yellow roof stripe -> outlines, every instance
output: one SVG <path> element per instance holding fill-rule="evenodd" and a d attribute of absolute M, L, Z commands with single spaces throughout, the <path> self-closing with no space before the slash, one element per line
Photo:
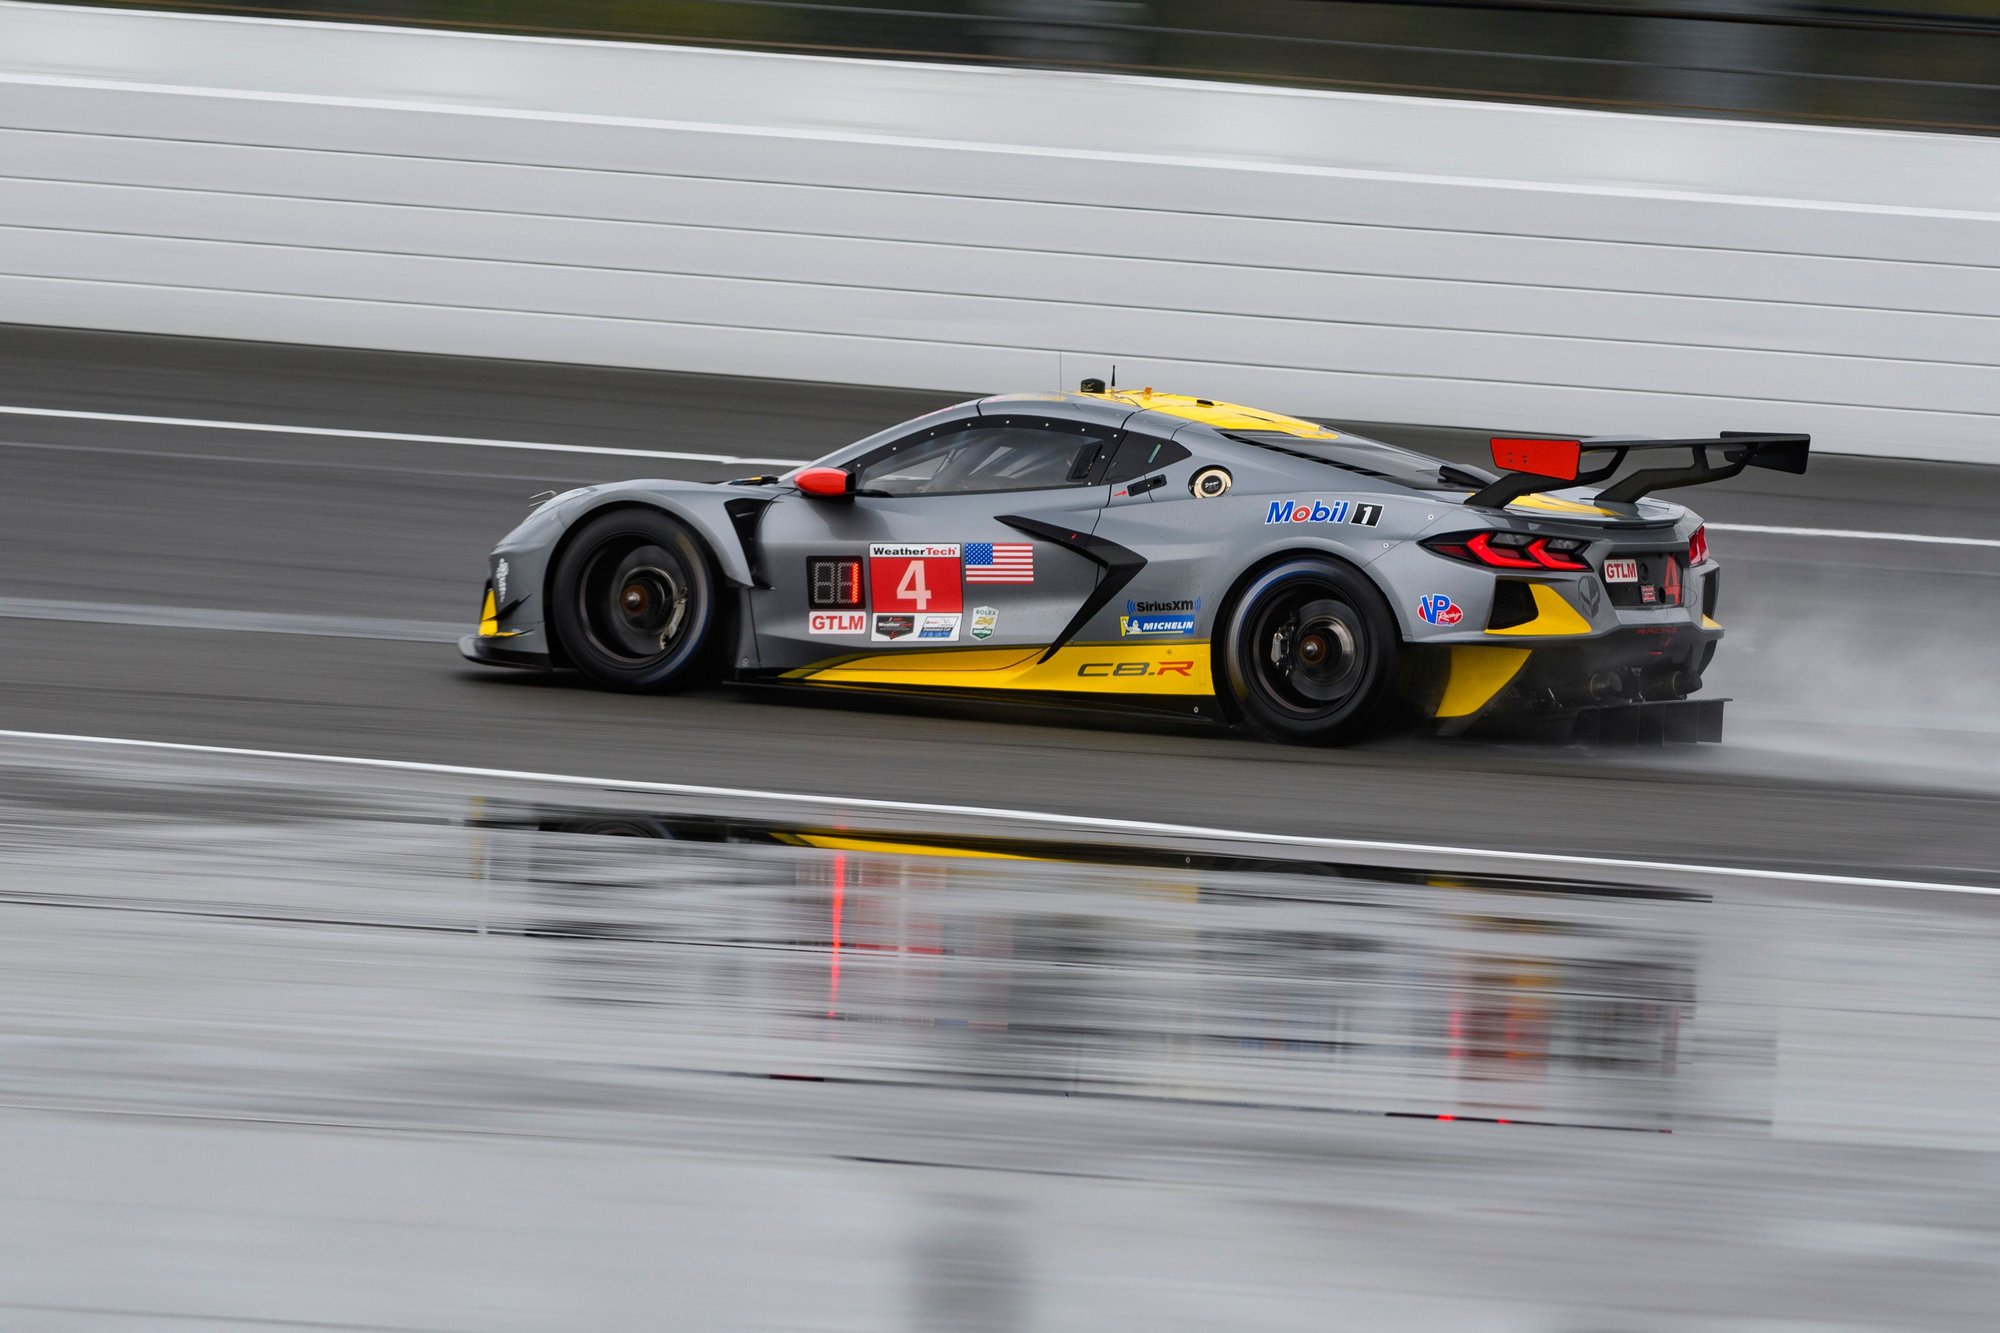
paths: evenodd
<path fill-rule="evenodd" d="M 1088 396 L 1195 421 L 1221 431 L 1263 431 L 1287 434 L 1298 438 L 1328 440 L 1339 438 L 1338 434 L 1317 423 L 1238 405 L 1178 394 L 1156 393 L 1150 389 L 1136 390 L 1114 390 Z"/>

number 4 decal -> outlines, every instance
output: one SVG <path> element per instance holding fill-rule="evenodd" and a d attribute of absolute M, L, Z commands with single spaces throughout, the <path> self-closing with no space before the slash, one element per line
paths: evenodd
<path fill-rule="evenodd" d="M 931 595 L 924 581 L 924 561 L 912 560 L 905 565 L 905 572 L 896 589 L 897 598 L 913 605 L 916 611 L 928 611 Z"/>
<path fill-rule="evenodd" d="M 947 614 L 963 612 L 963 582 L 961 546 L 957 544 L 878 544 L 869 546 L 870 609 L 875 613 Z"/>

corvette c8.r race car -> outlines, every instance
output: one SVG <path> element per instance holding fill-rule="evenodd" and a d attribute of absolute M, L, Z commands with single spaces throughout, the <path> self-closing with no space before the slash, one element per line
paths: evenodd
<path fill-rule="evenodd" d="M 1735 433 L 1707 439 L 1493 439 L 1491 473 L 1305 421 L 1200 398 L 1116 389 L 1087 379 L 1078 393 L 987 396 L 892 427 L 788 473 L 716 484 L 650 479 L 578 488 L 543 502 L 493 550 L 478 630 L 459 646 L 480 664 L 572 669 L 614 690 L 669 690 L 724 677 L 820 687 L 1154 704 L 1215 716 L 1284 741 L 1343 743 L 1393 717 L 1413 715 L 1446 735 L 1493 722 L 1677 740 L 1720 740 L 1722 702 L 1693 699 L 1720 638 L 1718 572 L 1699 515 L 1649 492 L 1732 477 L 1748 466 L 1803 473 L 1810 444 L 1805 435 Z M 1664 453 L 1671 466 L 1622 469 Z"/>

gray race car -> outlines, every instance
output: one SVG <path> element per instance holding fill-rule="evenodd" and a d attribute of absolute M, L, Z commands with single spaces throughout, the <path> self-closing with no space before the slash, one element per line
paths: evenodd
<path fill-rule="evenodd" d="M 1692 700 L 1723 630 L 1714 618 L 1720 583 L 1699 515 L 1648 493 L 1733 476 L 1749 465 L 1802 474 L 1810 445 L 1805 435 L 1731 433 L 1711 439 L 1494 439 L 1495 471 L 1461 466 L 1294 418 L 1199 398 L 1111 388 L 1088 379 L 1077 394 L 1009 394 L 968 402 L 882 431 L 790 473 L 716 484 L 645 479 L 573 490 L 542 503 L 494 549 L 478 630 L 460 648 L 480 664 L 571 669 L 610 689 L 663 691 L 723 677 L 831 688 L 1023 695 L 1159 705 L 1217 716 L 1285 741 L 1342 743 L 1399 714 L 1449 734 L 1501 720 L 1677 740 L 1719 740 L 1722 702 Z M 1676 465 L 1621 472 L 1626 461 L 1665 453 Z"/>

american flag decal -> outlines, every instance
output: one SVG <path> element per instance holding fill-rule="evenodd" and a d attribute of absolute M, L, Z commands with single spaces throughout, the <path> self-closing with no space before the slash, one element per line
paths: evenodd
<path fill-rule="evenodd" d="M 966 583 L 985 584 L 1032 584 L 1034 580 L 1033 547 L 1031 543 L 990 543 L 972 542 L 964 545 L 964 574 Z"/>

